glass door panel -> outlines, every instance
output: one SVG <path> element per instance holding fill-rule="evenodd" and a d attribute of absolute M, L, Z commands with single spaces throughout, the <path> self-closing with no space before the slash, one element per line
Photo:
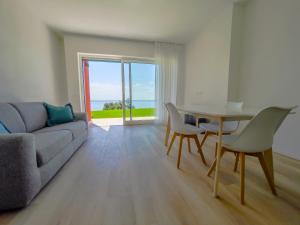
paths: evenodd
<path fill-rule="evenodd" d="M 156 79 L 156 72 L 155 74 L 156 65 L 152 63 L 144 62 L 133 62 L 127 61 L 123 63 L 123 65 L 124 93 L 123 105 L 124 107 L 124 123 L 142 123 L 146 121 L 153 121 L 155 118 L 155 105 L 156 97 L 155 95 L 156 91 L 155 87 Z"/>
<path fill-rule="evenodd" d="M 153 120 L 155 117 L 155 83 L 156 77 L 155 70 L 156 66 L 154 64 L 146 63 L 131 63 L 131 77 L 132 95 L 131 93 L 132 104 L 131 108 L 132 114 L 132 120 Z"/>

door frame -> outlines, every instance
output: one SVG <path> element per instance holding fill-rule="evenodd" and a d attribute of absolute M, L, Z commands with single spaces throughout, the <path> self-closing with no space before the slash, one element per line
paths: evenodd
<path fill-rule="evenodd" d="M 135 63 L 133 62 L 140 63 L 144 63 L 155 64 L 155 59 L 150 57 L 139 57 L 127 56 L 117 55 L 101 54 L 87 53 L 79 52 L 77 53 L 78 63 L 78 73 L 79 91 L 80 105 L 81 111 L 86 112 L 86 102 L 85 93 L 86 95 L 85 86 L 86 88 L 85 83 L 83 66 L 83 60 L 97 61 L 98 60 L 100 61 L 119 62 L 121 63 L 121 69 L 122 89 L 123 119 L 123 125 L 151 124 L 155 122 L 155 119 L 151 120 L 132 120 L 128 121 L 126 120 L 125 107 L 125 82 L 124 67 L 124 63 L 128 62 Z M 131 93 L 133 88 L 130 88 Z M 157 98 L 157 96 L 154 97 Z M 130 84 L 131 86 L 131 81 Z M 132 96 L 131 94 L 129 95 Z"/>

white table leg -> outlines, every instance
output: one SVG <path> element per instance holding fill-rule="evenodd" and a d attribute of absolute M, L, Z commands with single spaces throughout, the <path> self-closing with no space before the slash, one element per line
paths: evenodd
<path fill-rule="evenodd" d="M 199 127 L 199 117 L 196 115 L 194 116 L 196 121 L 195 122 L 196 127 Z"/>
<path fill-rule="evenodd" d="M 218 189 L 219 175 L 220 163 L 221 153 L 222 143 L 223 125 L 223 119 L 221 118 L 219 118 L 219 124 L 218 141 L 217 156 L 216 165 L 214 181 L 213 194 L 214 197 L 217 197 L 218 195 Z"/>

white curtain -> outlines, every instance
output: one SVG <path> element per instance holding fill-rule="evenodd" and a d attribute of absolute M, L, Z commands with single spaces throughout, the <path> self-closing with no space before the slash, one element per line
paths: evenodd
<path fill-rule="evenodd" d="M 167 119 L 167 112 L 164 104 L 170 102 L 176 105 L 177 95 L 177 85 L 179 74 L 180 69 L 179 67 L 180 63 L 181 45 L 174 44 L 168 43 L 164 43 L 157 42 L 155 45 L 155 57 L 157 66 L 156 73 L 156 95 L 157 103 L 156 101 L 157 117 L 157 123 L 166 123 Z"/>

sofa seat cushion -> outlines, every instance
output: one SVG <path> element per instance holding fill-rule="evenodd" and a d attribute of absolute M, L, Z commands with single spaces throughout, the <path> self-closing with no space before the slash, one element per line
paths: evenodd
<path fill-rule="evenodd" d="M 73 121 L 75 122 L 71 122 L 58 125 L 50 127 L 48 127 L 41 129 L 37 131 L 36 132 L 36 133 L 40 133 L 52 131 L 68 130 L 69 131 L 72 133 L 73 139 L 75 139 L 81 135 L 87 128 L 87 124 L 83 121 Z"/>
<path fill-rule="evenodd" d="M 72 134 L 70 131 L 66 130 L 61 130 L 59 131 L 54 131 L 44 132 L 40 133 L 34 132 L 36 142 L 37 160 L 38 167 L 44 165 L 62 151 L 68 144 L 72 142 Z"/>

